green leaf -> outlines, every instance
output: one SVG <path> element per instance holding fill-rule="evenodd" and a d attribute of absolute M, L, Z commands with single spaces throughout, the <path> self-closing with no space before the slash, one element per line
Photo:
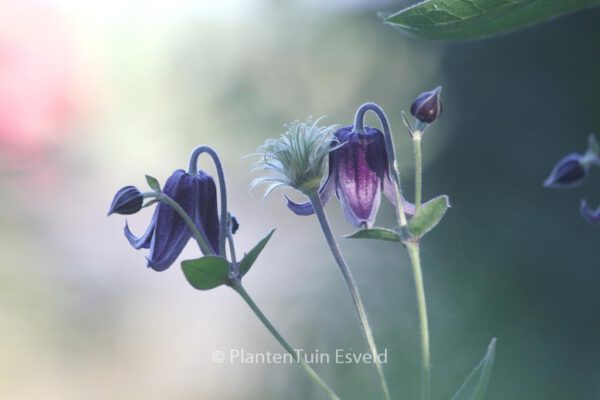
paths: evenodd
<path fill-rule="evenodd" d="M 251 251 L 245 255 L 241 262 L 240 261 L 239 267 L 240 277 L 242 277 L 247 273 L 254 263 L 259 255 L 266 245 L 275 231 L 273 228 L 270 233 L 257 243 Z"/>
<path fill-rule="evenodd" d="M 183 261 L 181 264 L 184 275 L 190 284 L 195 288 L 199 290 L 208 290 L 219 286 L 228 282 L 229 266 L 228 261 L 221 257 L 215 256 L 206 256 L 198 259 Z"/>
<path fill-rule="evenodd" d="M 433 199 L 422 205 L 416 215 L 409 221 L 408 228 L 409 232 L 416 237 L 421 237 L 431 230 L 439 223 L 450 206 L 448 196 L 443 195 Z"/>
<path fill-rule="evenodd" d="M 416 4 L 384 18 L 384 22 L 401 31 L 426 39 L 470 39 L 483 37 L 505 32 L 520 28 L 548 19 L 600 4 L 600 0 L 427 0 Z"/>
<path fill-rule="evenodd" d="M 466 379 L 463 384 L 451 400 L 483 400 L 490 380 L 495 354 L 496 338 L 493 338 L 489 345 L 486 353 L 480 362 Z"/>
<path fill-rule="evenodd" d="M 161 192 L 161 188 L 159 183 L 157 179 L 149 175 L 145 175 L 146 180 L 150 188 L 154 190 L 156 192 Z"/>
<path fill-rule="evenodd" d="M 399 233 L 393 230 L 382 228 L 372 228 L 370 229 L 362 229 L 355 232 L 349 235 L 343 236 L 344 238 L 361 239 L 374 239 L 390 241 L 398 242 L 402 241 L 401 237 Z"/>

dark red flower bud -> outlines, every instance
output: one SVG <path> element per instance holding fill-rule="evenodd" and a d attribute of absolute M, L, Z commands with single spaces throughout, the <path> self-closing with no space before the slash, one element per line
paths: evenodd
<path fill-rule="evenodd" d="M 438 87 L 431 91 L 420 94 L 416 99 L 411 106 L 411 114 L 420 121 L 426 123 L 432 123 L 440 116 L 442 111 L 441 94 L 441 87 Z"/>

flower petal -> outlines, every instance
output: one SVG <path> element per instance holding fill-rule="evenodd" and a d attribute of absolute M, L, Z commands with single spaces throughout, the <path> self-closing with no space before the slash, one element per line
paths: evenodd
<path fill-rule="evenodd" d="M 381 191 L 383 177 L 387 169 L 387 155 L 384 136 L 378 129 L 365 127 L 364 133 L 357 133 L 345 128 L 338 130 L 336 136 L 340 142 L 347 142 L 335 151 L 335 166 L 337 182 L 337 193 L 342 203 L 345 215 L 353 225 L 359 227 L 372 225 L 379 207 Z"/>
<path fill-rule="evenodd" d="M 195 223 L 199 230 L 203 229 L 214 251 L 218 251 L 219 247 L 219 222 L 216 185 L 212 177 L 207 174 L 203 171 L 199 171 L 197 176 L 193 177 L 198 185 L 198 200 L 196 201 L 197 209 L 197 217 Z"/>
<path fill-rule="evenodd" d="M 297 215 L 302 216 L 308 216 L 314 214 L 314 209 L 310 201 L 305 202 L 301 203 L 297 203 L 292 200 L 286 195 L 284 195 L 287 201 L 287 206 L 291 211 Z"/>
<path fill-rule="evenodd" d="M 600 208 L 599 206 L 596 210 L 592 210 L 589 205 L 588 205 L 586 200 L 582 200 L 581 203 L 580 208 L 580 212 L 582 216 L 588 223 L 593 224 L 600 224 Z"/>
<path fill-rule="evenodd" d="M 394 207 L 397 207 L 395 188 L 394 185 L 389 177 L 386 177 L 384 180 L 383 192 L 386 198 L 391 202 Z M 414 215 L 416 211 L 415 204 L 411 203 L 402 197 L 403 206 L 404 208 L 404 212 L 409 215 Z"/>
<path fill-rule="evenodd" d="M 145 248 L 149 248 L 152 240 L 156 221 L 156 210 L 150 224 L 145 233 L 141 237 L 136 237 L 131 231 L 128 226 L 127 221 L 124 229 L 124 233 L 127 239 L 132 246 L 136 249 Z"/>
<path fill-rule="evenodd" d="M 166 203 L 161 202 L 157 207 L 156 216 L 156 226 L 150 248 L 148 259 L 148 266 L 158 271 L 164 270 L 173 264 L 191 237 L 191 232 L 177 212 Z M 199 189 L 198 185 L 194 182 L 194 177 L 182 170 L 177 170 L 173 174 L 166 182 L 163 192 L 169 196 L 181 206 L 193 221 L 197 221 L 198 208 L 196 204 L 198 200 Z"/>
<path fill-rule="evenodd" d="M 302 203 L 297 203 L 292 200 L 286 195 L 284 195 L 287 201 L 287 205 L 289 209 L 297 215 L 306 216 L 314 214 L 314 209 L 310 201 Z M 333 194 L 335 190 L 335 180 L 330 174 L 326 180 L 324 184 L 319 191 L 319 197 L 322 205 L 324 206 L 329 201 Z"/>

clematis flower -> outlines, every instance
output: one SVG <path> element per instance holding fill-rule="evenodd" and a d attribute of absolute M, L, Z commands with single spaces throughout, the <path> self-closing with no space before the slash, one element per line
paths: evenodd
<path fill-rule="evenodd" d="M 320 201 L 325 204 L 335 193 L 340 201 L 346 218 L 353 225 L 357 227 L 372 227 L 379 207 L 382 192 L 392 204 L 396 205 L 395 189 L 389 175 L 389 165 L 385 138 L 382 132 L 375 128 L 365 127 L 362 133 L 354 131 L 352 126 L 347 126 L 337 130 L 334 135 L 339 143 L 329 154 L 329 173 L 319 192 Z M 313 205 L 309 202 L 298 204 L 288 198 L 288 208 L 298 215 L 310 215 L 314 213 Z M 408 214 L 415 214 L 414 205 L 403 200 L 405 209 Z"/>
<path fill-rule="evenodd" d="M 182 170 L 176 170 L 167 180 L 162 192 L 170 197 L 182 207 L 196 225 L 199 230 L 204 231 L 209 242 L 213 249 L 218 249 L 219 233 L 219 221 L 218 217 L 216 188 L 213 178 L 203 171 L 193 175 Z M 127 224 L 124 229 L 125 235 L 135 249 L 145 248 L 149 249 L 148 266 L 157 271 L 163 271 L 173 264 L 189 240 L 192 236 L 191 231 L 177 212 L 166 203 L 160 202 L 156 208 L 148 228 L 142 236 L 136 237 L 130 230 Z"/>
<path fill-rule="evenodd" d="M 595 210 L 591 209 L 586 200 L 581 200 L 580 211 L 581 215 L 588 223 L 593 224 L 600 224 L 600 207 L 599 207 Z"/>

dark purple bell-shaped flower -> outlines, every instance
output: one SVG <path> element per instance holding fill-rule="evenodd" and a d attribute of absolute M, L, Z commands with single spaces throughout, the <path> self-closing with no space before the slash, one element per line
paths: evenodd
<path fill-rule="evenodd" d="M 593 224 L 600 224 L 600 207 L 594 210 L 589 206 L 586 200 L 581 200 L 580 211 L 581 215 L 588 223 Z"/>
<path fill-rule="evenodd" d="M 441 87 L 438 87 L 431 91 L 420 94 L 413 103 L 410 110 L 412 115 L 423 123 L 432 123 L 440 116 L 442 111 L 441 94 Z"/>
<path fill-rule="evenodd" d="M 544 187 L 555 188 L 567 188 L 576 186 L 582 183 L 585 179 L 587 175 L 589 167 L 583 160 L 583 156 L 579 154 L 573 153 L 562 158 L 553 168 L 549 176 L 544 182 Z"/>
<path fill-rule="evenodd" d="M 357 227 L 371 227 L 375 219 L 379 207 L 382 192 L 394 205 L 396 200 L 394 187 L 389 175 L 389 165 L 385 139 L 383 133 L 375 128 L 365 127 L 363 132 L 353 131 L 353 126 L 347 126 L 335 131 L 335 137 L 338 142 L 337 147 L 329 153 L 329 175 L 319 191 L 320 200 L 324 205 L 335 192 L 341 203 L 345 216 L 351 224 Z M 310 215 L 315 212 L 310 202 L 299 204 L 292 201 L 288 197 L 288 207 L 295 213 L 299 215 Z M 405 202 L 405 211 L 410 214 L 414 214 L 414 206 Z"/>
<path fill-rule="evenodd" d="M 200 230 L 204 230 L 209 242 L 214 250 L 218 250 L 219 228 L 216 188 L 213 178 L 201 171 L 196 174 L 190 174 L 182 170 L 177 170 L 167 180 L 162 192 L 170 197 L 181 206 Z M 126 224 L 124 231 L 127 238 L 135 249 L 149 248 L 148 266 L 157 271 L 163 271 L 173 264 L 193 234 L 184 221 L 174 209 L 164 202 L 160 202 L 156 208 L 147 231 L 140 237 L 134 236 Z"/>

